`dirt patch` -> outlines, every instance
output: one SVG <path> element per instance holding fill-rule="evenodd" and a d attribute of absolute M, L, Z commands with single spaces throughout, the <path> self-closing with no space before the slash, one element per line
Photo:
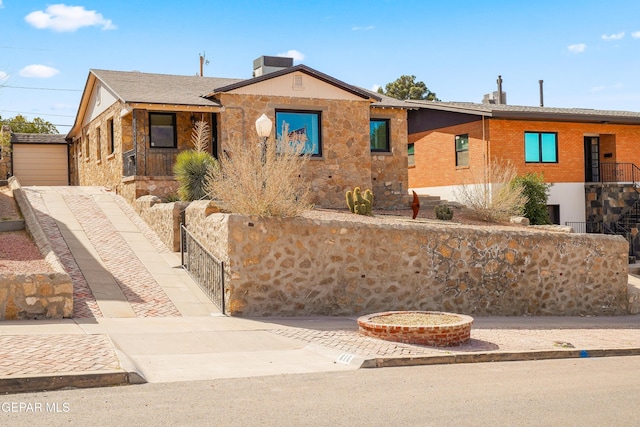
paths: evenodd
<path fill-rule="evenodd" d="M 16 220 L 22 218 L 20 211 L 16 202 L 13 195 L 13 191 L 7 186 L 2 186 L 0 189 L 0 221 L 5 220 Z"/>
<path fill-rule="evenodd" d="M 55 272 L 51 265 L 45 260 L 35 244 L 30 237 L 25 231 L 0 232 L 0 274 L 6 274 L 10 273 L 17 274 L 46 273 L 51 273 Z"/>
<path fill-rule="evenodd" d="M 410 313 L 401 313 L 372 317 L 368 320 L 372 323 L 389 325 L 408 326 L 424 326 L 443 325 L 459 323 L 461 319 L 459 316 L 439 313 L 425 313 L 414 312 Z"/>

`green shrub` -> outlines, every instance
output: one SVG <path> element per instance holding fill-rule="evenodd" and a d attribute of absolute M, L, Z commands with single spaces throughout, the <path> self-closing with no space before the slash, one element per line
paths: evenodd
<path fill-rule="evenodd" d="M 550 184 L 545 183 L 543 175 L 535 173 L 529 173 L 525 175 L 516 177 L 511 183 L 521 186 L 527 198 L 527 202 L 525 203 L 523 215 L 529 219 L 531 225 L 542 225 L 551 223 L 547 206 Z"/>
<path fill-rule="evenodd" d="M 178 154 L 174 168 L 174 174 L 179 183 L 178 194 L 181 200 L 188 201 L 203 199 L 207 197 L 206 186 L 206 177 L 210 170 L 216 167 L 216 160 L 209 153 L 190 150 L 185 150 Z"/>
<path fill-rule="evenodd" d="M 178 154 L 174 168 L 174 175 L 179 184 L 178 195 L 182 201 L 190 201 L 204 199 L 207 197 L 206 182 L 209 172 L 217 167 L 217 162 L 210 153 L 207 152 L 209 137 L 209 128 L 207 122 L 203 121 L 197 121 L 194 126 L 191 140 L 194 146 L 194 149 L 182 151 Z"/>
<path fill-rule="evenodd" d="M 435 214 L 437 219 L 441 220 L 445 220 L 447 221 L 452 219 L 454 214 L 453 210 L 449 205 L 445 204 L 440 204 L 442 205 L 438 205 L 434 208 Z"/>

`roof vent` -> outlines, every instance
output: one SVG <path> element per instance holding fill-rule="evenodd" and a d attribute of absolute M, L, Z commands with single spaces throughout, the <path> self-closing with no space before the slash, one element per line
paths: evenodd
<path fill-rule="evenodd" d="M 273 72 L 288 68 L 293 66 L 293 58 L 286 57 L 270 56 L 261 56 L 253 61 L 253 77 L 257 77 Z"/>

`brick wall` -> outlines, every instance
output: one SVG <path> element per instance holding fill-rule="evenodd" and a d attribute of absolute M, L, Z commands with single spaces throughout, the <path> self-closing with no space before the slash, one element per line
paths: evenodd
<path fill-rule="evenodd" d="M 410 136 L 409 141 L 415 143 L 415 168 L 409 169 L 409 184 L 410 188 L 455 185 L 469 182 L 474 168 L 483 164 L 484 157 L 511 161 L 521 175 L 530 172 L 542 172 L 546 182 L 584 182 L 584 135 L 600 136 L 600 162 L 630 162 L 640 165 L 640 151 L 636 148 L 640 140 L 640 127 L 632 125 L 513 120 L 497 119 L 485 119 L 485 137 L 487 142 L 483 144 L 482 125 L 481 121 L 424 132 Z M 524 156 L 524 131 L 558 132 L 558 164 L 539 164 L 525 163 Z M 454 136 L 468 132 L 470 140 L 470 147 L 469 151 L 471 171 L 455 167 Z M 604 157 L 606 153 L 610 153 L 612 157 Z"/>

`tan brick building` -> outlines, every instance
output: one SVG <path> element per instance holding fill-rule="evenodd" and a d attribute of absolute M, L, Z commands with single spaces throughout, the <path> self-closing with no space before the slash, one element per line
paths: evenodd
<path fill-rule="evenodd" d="M 165 196 L 176 192 L 177 186 L 172 170 L 178 151 L 191 148 L 191 136 L 194 122 L 206 120 L 212 130 L 212 154 L 216 156 L 225 149 L 226 141 L 237 139 L 259 143 L 254 122 L 264 113 L 273 121 L 272 141 L 287 122 L 291 131 L 304 132 L 308 142 L 307 149 L 312 155 L 304 177 L 310 182 L 317 207 L 344 207 L 344 193 L 355 186 L 371 188 L 375 195 L 374 202 L 377 207 L 404 207 L 408 201 L 407 152 L 407 114 L 408 104 L 343 82 L 303 65 L 293 66 L 291 58 L 262 57 L 257 60 L 253 78 L 245 80 L 194 76 L 182 76 L 101 70 L 90 70 L 76 121 L 67 137 L 71 144 L 71 182 L 77 185 L 104 185 L 112 188 L 131 200 L 145 194 Z"/>
<path fill-rule="evenodd" d="M 419 194 L 437 195 L 449 200 L 455 200 L 454 190 L 461 185 L 472 183 L 475 175 L 480 175 L 490 161 L 510 161 L 522 175 L 531 172 L 542 173 L 546 182 L 551 183 L 549 203 L 553 218 L 557 223 L 590 221 L 606 219 L 607 211 L 616 219 L 638 202 L 638 192 L 631 190 L 627 201 L 608 200 L 602 193 L 610 190 L 611 185 L 622 188 L 627 182 L 633 190 L 640 181 L 640 113 L 632 112 L 558 108 L 513 106 L 501 104 L 487 104 L 414 101 L 421 109 L 409 111 L 409 187 Z"/>

